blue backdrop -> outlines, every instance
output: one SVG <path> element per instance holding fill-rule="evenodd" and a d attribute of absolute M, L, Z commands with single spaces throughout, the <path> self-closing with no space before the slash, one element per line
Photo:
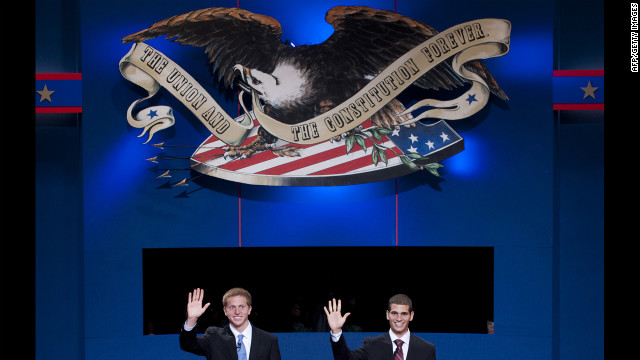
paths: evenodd
<path fill-rule="evenodd" d="M 427 1 L 398 0 L 360 1 L 121 1 L 63 1 L 57 2 L 36 1 L 36 23 L 38 35 L 36 54 L 37 72 L 82 72 L 83 112 L 70 122 L 65 116 L 40 116 L 36 130 L 36 354 L 39 359 L 196 359 L 178 348 L 177 335 L 142 335 L 142 249 L 200 247 L 401 246 L 486 246 L 494 248 L 494 335 L 425 333 L 419 334 L 436 345 L 439 359 L 603 359 L 603 278 L 603 114 L 559 114 L 552 111 L 552 70 L 558 65 L 553 46 L 564 38 L 554 31 L 554 14 L 562 3 L 546 0 L 534 4 L 495 0 Z M 333 31 L 324 21 L 324 13 L 333 6 L 358 4 L 394 10 L 443 30 L 458 23 L 486 17 L 505 18 L 513 23 L 510 53 L 485 62 L 510 99 L 507 103 L 491 101 L 483 111 L 470 119 L 450 123 L 465 140 L 465 151 L 442 162 L 441 180 L 422 171 L 393 180 L 353 186 L 306 188 L 251 186 L 206 177 L 188 187 L 172 187 L 146 159 L 159 154 L 158 149 L 142 144 L 138 129 L 128 127 L 125 117 L 127 106 L 142 93 L 121 77 L 117 64 L 130 47 L 119 39 L 166 17 L 212 6 L 239 7 L 276 18 L 283 25 L 283 37 L 298 45 L 322 42 Z M 283 359 L 331 359 L 327 333 L 278 333 Z M 176 110 L 176 126 L 167 137 L 172 143 L 198 145 L 207 137 L 206 130 L 192 120 L 186 110 L 166 99 Z M 147 43 L 166 53 L 179 53 L 181 67 L 203 71 L 195 77 L 208 78 L 203 51 L 155 38 Z M 598 41 L 582 68 L 602 68 L 601 48 Z M 367 333 L 348 333 L 349 344 L 359 344 Z M 413 274 L 417 284 L 439 274 Z M 224 102 L 227 112 L 235 114 L 236 103 Z M 594 1 L 587 4 L 598 11 L 603 5 Z M 370 273 L 381 271 L 385 263 L 371 268 Z M 348 280 L 358 286 L 358 278 Z M 188 157 L 192 149 L 180 154 Z"/>

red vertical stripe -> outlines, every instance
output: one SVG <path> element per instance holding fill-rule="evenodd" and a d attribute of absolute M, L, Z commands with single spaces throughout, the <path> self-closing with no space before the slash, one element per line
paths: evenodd
<path fill-rule="evenodd" d="M 239 226 L 238 230 L 239 234 L 239 247 L 243 246 L 242 245 L 241 230 L 241 183 L 238 183 L 238 216 Z M 241 115 L 240 108 L 240 104 L 238 101 L 238 115 Z M 240 0 L 237 0 L 237 8 L 240 8 Z"/>
<path fill-rule="evenodd" d="M 397 247 L 398 245 L 398 185 L 398 181 L 396 177 L 395 182 L 395 243 Z"/>
<path fill-rule="evenodd" d="M 239 247 L 242 247 L 241 228 L 241 183 L 238 183 L 238 213 L 239 229 L 238 227 L 239 235 Z"/>
<path fill-rule="evenodd" d="M 238 183 L 238 216 L 239 226 L 238 230 L 239 234 L 239 247 L 243 246 L 242 245 L 241 228 L 241 183 Z M 241 115 L 240 108 L 240 104 L 238 101 L 238 115 Z M 237 8 L 240 8 L 240 0 L 237 0 Z"/>

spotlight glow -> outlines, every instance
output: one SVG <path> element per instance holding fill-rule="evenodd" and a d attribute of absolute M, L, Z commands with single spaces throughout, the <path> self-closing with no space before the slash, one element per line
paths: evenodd
<path fill-rule="evenodd" d="M 464 177 L 474 177 L 478 176 L 483 172 L 485 159 L 486 159 L 484 145 L 481 140 L 472 136 L 464 135 L 465 150 L 443 161 L 442 164 L 445 168 L 447 172 L 455 176 Z"/>

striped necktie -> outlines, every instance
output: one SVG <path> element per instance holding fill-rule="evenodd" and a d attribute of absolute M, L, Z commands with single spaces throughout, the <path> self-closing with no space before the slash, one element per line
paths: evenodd
<path fill-rule="evenodd" d="M 395 351 L 394 354 L 394 360 L 404 360 L 403 350 L 402 349 L 403 341 L 399 339 L 397 339 L 393 341 L 396 345 L 397 346 Z"/>
<path fill-rule="evenodd" d="M 247 355 L 245 346 L 242 340 L 244 336 L 245 335 L 240 334 L 239 336 L 238 334 L 238 341 L 237 346 L 238 360 L 247 360 Z"/>

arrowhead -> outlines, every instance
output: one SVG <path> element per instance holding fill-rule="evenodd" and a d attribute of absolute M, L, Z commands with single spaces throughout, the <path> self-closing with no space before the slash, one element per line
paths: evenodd
<path fill-rule="evenodd" d="M 174 186 L 188 186 L 187 181 L 187 179 L 183 179 L 183 180 L 175 184 Z"/>
<path fill-rule="evenodd" d="M 170 172 L 170 170 L 167 170 L 167 171 L 157 177 L 158 178 L 166 178 L 171 177 Z"/>

